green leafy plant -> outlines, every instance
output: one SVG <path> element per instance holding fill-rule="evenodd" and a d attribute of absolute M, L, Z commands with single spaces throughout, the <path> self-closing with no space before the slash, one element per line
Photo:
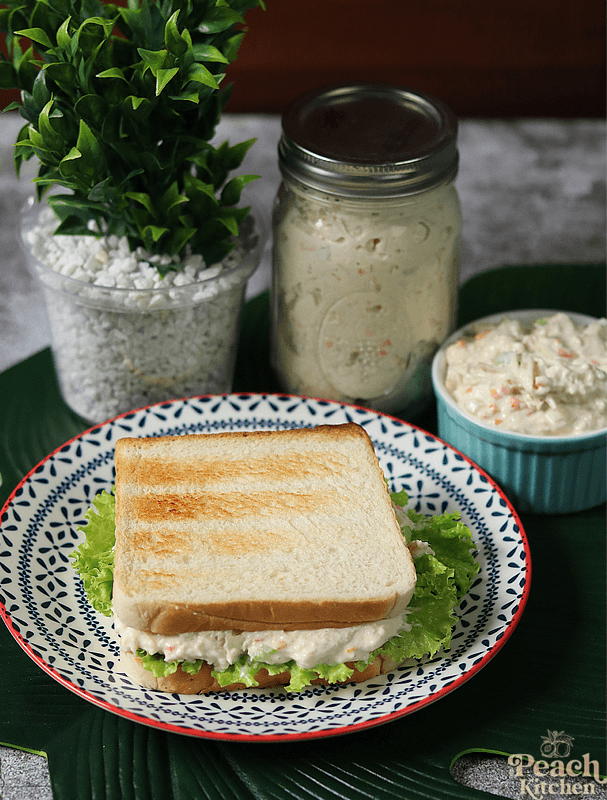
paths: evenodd
<path fill-rule="evenodd" d="M 235 60 L 244 31 L 244 12 L 264 3 L 258 0 L 128 0 L 127 8 L 94 0 L 5 0 L 0 11 L 0 29 L 6 33 L 8 56 L 0 56 L 0 88 L 20 88 L 22 102 L 14 104 L 26 121 L 15 144 L 15 163 L 18 174 L 23 161 L 36 156 L 40 164 L 36 181 L 39 200 L 50 187 L 62 187 L 70 191 L 46 195 L 60 222 L 55 233 L 72 234 L 108 233 L 127 237 L 132 251 L 141 245 L 150 253 L 174 255 L 189 251 L 201 254 L 207 265 L 218 262 L 233 248 L 229 238 L 236 236 L 250 209 L 238 207 L 242 190 L 256 175 L 229 176 L 240 166 L 254 139 L 231 146 L 226 142 L 215 148 L 211 142 L 232 86 L 222 86 L 226 67 Z M 174 264 L 160 269 L 180 268 Z"/>

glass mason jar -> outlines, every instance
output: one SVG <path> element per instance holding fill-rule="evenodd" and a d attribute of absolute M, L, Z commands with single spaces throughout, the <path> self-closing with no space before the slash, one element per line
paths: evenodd
<path fill-rule="evenodd" d="M 458 164 L 457 123 L 451 112 L 438 100 L 382 83 L 332 87 L 303 96 L 285 112 L 278 157 L 283 178 L 274 206 L 271 361 L 285 392 L 349 402 L 411 417 L 423 411 L 432 397 L 430 373 L 433 354 L 455 326 L 461 235 L 461 210 L 454 182 Z"/>

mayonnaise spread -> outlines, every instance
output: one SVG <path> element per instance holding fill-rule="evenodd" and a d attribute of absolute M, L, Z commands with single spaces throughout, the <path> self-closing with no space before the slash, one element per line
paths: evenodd
<path fill-rule="evenodd" d="M 334 664 L 367 659 L 370 653 L 403 630 L 410 630 L 411 626 L 405 622 L 406 612 L 397 617 L 345 628 L 328 628 L 317 630 L 278 631 L 270 630 L 254 632 L 212 631 L 171 635 L 152 634 L 123 625 L 118 618 L 114 617 L 115 629 L 121 640 L 121 648 L 131 653 L 140 648 L 151 654 L 160 653 L 168 662 L 184 660 L 191 662 L 202 659 L 220 671 L 237 661 L 242 654 L 246 653 L 253 659 L 260 659 L 269 664 L 280 664 L 292 660 L 304 668 L 311 668 L 318 664 Z"/>
<path fill-rule="evenodd" d="M 445 351 L 446 365 L 445 386 L 461 409 L 484 422 L 507 430 L 534 435 L 568 435 L 591 431 L 607 426 L 607 320 L 601 319 L 586 325 L 576 324 L 566 313 L 558 313 L 525 326 L 515 319 L 505 318 L 497 324 L 476 326 L 474 333 L 451 344 Z"/>

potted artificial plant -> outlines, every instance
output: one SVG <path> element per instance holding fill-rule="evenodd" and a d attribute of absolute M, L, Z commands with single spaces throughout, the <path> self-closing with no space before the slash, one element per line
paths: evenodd
<path fill-rule="evenodd" d="M 243 14 L 263 0 L 128 0 L 127 8 L 94 0 L 7 0 L 0 12 L 0 29 L 6 33 L 8 55 L 0 60 L 0 87 L 20 89 L 22 101 L 13 104 L 25 120 L 14 149 L 17 173 L 23 161 L 37 157 L 36 197 L 23 233 L 25 249 L 43 283 L 51 325 L 53 353 L 63 398 L 81 416 L 93 423 L 161 399 L 230 391 L 245 283 L 259 261 L 265 230 L 261 214 L 240 203 L 242 189 L 257 175 L 230 176 L 240 166 L 252 141 L 216 146 L 211 141 L 231 89 L 222 85 L 225 69 L 235 58 L 243 33 Z"/>

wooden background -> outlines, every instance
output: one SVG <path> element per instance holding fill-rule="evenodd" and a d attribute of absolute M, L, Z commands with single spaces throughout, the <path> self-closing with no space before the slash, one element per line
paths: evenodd
<path fill-rule="evenodd" d="M 254 8 L 247 16 L 248 29 L 238 59 L 229 73 L 235 84 L 230 111 L 281 112 L 287 102 L 306 90 L 341 80 L 387 80 L 438 95 L 460 116 L 501 117 L 523 116 L 594 117 L 605 114 L 605 5 L 603 0 L 266 0 L 266 11 Z"/>
<path fill-rule="evenodd" d="M 280 113 L 287 103 L 304 91 L 336 81 L 363 80 L 391 81 L 440 96 L 460 117 L 601 117 L 605 116 L 605 0 L 266 0 L 266 10 L 254 9 L 247 16 L 248 29 L 237 61 L 228 71 L 235 88 L 228 110 L 234 112 Z M 0 93 L 0 105 L 6 105 L 11 93 Z"/>

